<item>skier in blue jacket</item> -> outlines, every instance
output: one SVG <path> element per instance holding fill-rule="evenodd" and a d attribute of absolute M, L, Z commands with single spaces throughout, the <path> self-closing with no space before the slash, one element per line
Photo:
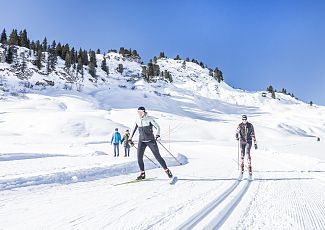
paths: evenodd
<path fill-rule="evenodd" d="M 114 157 L 119 156 L 119 145 L 121 141 L 121 136 L 119 132 L 118 133 L 118 128 L 115 128 L 115 131 L 113 135 L 112 136 L 111 140 L 111 144 L 114 144 Z"/>

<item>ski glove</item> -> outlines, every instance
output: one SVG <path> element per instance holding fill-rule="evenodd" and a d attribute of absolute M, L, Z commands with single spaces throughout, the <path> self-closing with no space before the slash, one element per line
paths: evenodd
<path fill-rule="evenodd" d="M 128 139 L 129 144 L 132 146 L 134 146 L 134 142 L 130 139 L 129 141 Z"/>
<path fill-rule="evenodd" d="M 157 141 L 160 137 L 160 135 L 156 135 L 156 139 Z"/>
<path fill-rule="evenodd" d="M 258 147 L 256 143 L 254 145 L 255 149 L 258 149 Z"/>
<path fill-rule="evenodd" d="M 239 140 L 239 136 L 237 132 L 236 134 L 236 140 L 238 141 Z"/>

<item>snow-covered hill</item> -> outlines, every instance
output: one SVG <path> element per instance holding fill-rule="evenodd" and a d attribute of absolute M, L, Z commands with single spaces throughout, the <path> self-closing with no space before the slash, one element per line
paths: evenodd
<path fill-rule="evenodd" d="M 33 55 L 27 56 L 28 77 L 22 78 L 16 67 L 0 62 L 1 94 L 0 115 L 0 229 L 209 229 L 213 228 L 232 229 L 325 229 L 325 154 L 325 110 L 323 106 L 310 105 L 283 94 L 276 94 L 276 99 L 272 99 L 270 95 L 262 96 L 262 92 L 250 92 L 231 88 L 224 82 L 219 83 L 209 75 L 209 70 L 188 61 L 184 68 L 183 61 L 168 59 L 157 59 L 161 70 L 168 70 L 173 78 L 172 84 L 162 80 L 148 84 L 141 77 L 142 66 L 137 60 L 129 60 L 116 53 L 108 53 L 106 57 L 110 72 L 109 76 L 97 67 L 98 81 L 94 81 L 85 68 L 85 76 L 83 82 L 69 83 L 71 73 L 64 69 L 63 61 L 59 60 L 56 72 L 47 75 L 44 68 L 38 71 L 32 63 Z M 161 126 L 162 143 L 182 162 L 181 167 L 160 145 L 160 151 L 174 174 L 178 176 L 178 182 L 172 186 L 168 184 L 166 174 L 149 161 L 145 161 L 147 176 L 155 180 L 138 183 L 114 186 L 119 183 L 136 178 L 138 170 L 135 148 L 131 149 L 131 156 L 114 158 L 110 138 L 116 126 L 122 132 L 132 128 L 137 115 L 136 108 L 143 105 Z M 237 156 L 238 148 L 234 135 L 242 114 L 246 114 L 255 127 L 259 149 L 252 150 L 253 180 L 249 180 L 245 172 L 243 179 L 238 174 Z M 118 64 L 123 64 L 124 69 L 122 74 L 116 71 Z M 103 57 L 98 53 L 97 60 L 99 66 Z M 19 58 L 21 52 L 30 52 L 24 48 L 19 48 Z M 147 150 L 146 155 L 154 160 L 151 152 Z"/>

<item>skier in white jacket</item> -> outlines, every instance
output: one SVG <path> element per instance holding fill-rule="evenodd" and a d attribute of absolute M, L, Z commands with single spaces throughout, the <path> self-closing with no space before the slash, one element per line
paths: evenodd
<path fill-rule="evenodd" d="M 130 141 L 132 144 L 132 139 L 137 129 L 139 129 L 139 140 L 138 144 L 137 153 L 138 162 L 140 170 L 140 175 L 136 179 L 139 180 L 145 179 L 145 175 L 144 164 L 143 158 L 146 147 L 148 146 L 154 155 L 155 157 L 167 174 L 169 178 L 172 178 L 173 176 L 171 172 L 168 168 L 164 159 L 161 157 L 156 140 L 160 137 L 160 127 L 157 123 L 152 117 L 148 116 L 146 111 L 144 107 L 139 107 L 138 112 L 139 118 L 136 120 L 134 129 L 131 133 Z M 157 130 L 156 136 L 154 136 L 152 127 L 155 127 Z"/>

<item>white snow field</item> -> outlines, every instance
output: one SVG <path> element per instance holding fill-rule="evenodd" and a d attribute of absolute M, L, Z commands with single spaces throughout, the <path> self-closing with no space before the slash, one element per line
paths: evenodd
<path fill-rule="evenodd" d="M 113 73 L 107 86 L 97 87 L 88 86 L 81 92 L 47 88 L 41 91 L 32 91 L 14 96 L 2 95 L 0 102 L 0 229 L 202 229 L 325 229 L 325 107 L 306 104 L 283 94 L 276 94 L 277 99 L 261 96 L 261 92 L 249 92 L 233 89 L 224 83 L 218 83 L 208 76 L 208 70 L 198 70 L 197 64 L 187 64 L 187 76 L 181 76 L 181 62 L 168 59 L 157 60 L 162 70 L 167 67 L 175 77 L 172 84 L 161 82 L 149 85 L 141 79 L 131 83 Z M 159 145 L 161 153 L 174 175 L 178 177 L 177 183 L 171 186 L 164 171 L 145 158 L 146 176 L 152 180 L 128 184 L 119 184 L 135 179 L 138 174 L 138 168 L 135 148 L 131 149 L 130 157 L 124 157 L 122 145 L 119 157 L 113 157 L 113 148 L 110 144 L 111 135 L 116 127 L 123 133 L 127 128 L 132 129 L 137 113 L 137 106 L 145 106 L 150 116 L 154 116 L 161 127 L 161 141 L 177 158 L 181 165 Z M 252 149 L 253 175 L 250 179 L 246 171 L 241 177 L 237 168 L 238 144 L 235 138 L 235 132 L 243 114 L 247 114 L 249 120 L 254 125 L 259 149 Z M 146 155 L 156 162 L 150 151 L 146 149 Z M 6 72 L 6 82 L 10 82 L 10 72 Z"/>

